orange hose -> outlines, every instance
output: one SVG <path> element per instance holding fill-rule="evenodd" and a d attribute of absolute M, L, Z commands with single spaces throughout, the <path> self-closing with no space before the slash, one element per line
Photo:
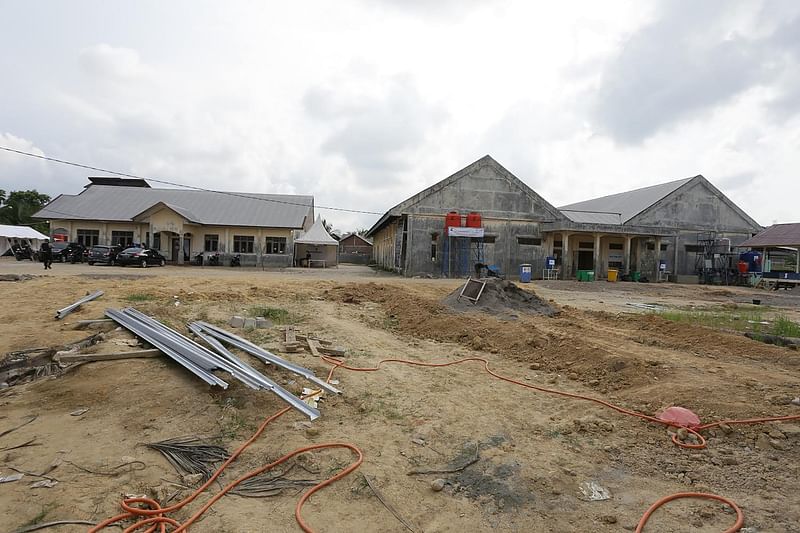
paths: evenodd
<path fill-rule="evenodd" d="M 497 379 L 540 392 L 592 402 L 611 409 L 620 413 L 669 427 L 683 427 L 677 424 L 619 406 L 598 398 L 533 385 L 510 378 L 497 373 L 490 368 L 488 360 L 476 357 L 470 357 L 442 363 L 430 363 L 394 358 L 380 360 L 375 367 L 349 367 L 343 361 L 327 355 L 320 355 L 321 358 L 332 366 L 327 379 L 331 379 L 334 371 L 338 368 L 360 372 L 373 372 L 379 370 L 384 363 L 395 363 L 426 367 L 443 367 L 471 362 L 478 362 L 482 363 L 486 372 Z M 672 435 L 672 440 L 677 446 L 688 449 L 702 449 L 706 447 L 706 440 L 700 435 L 699 431 L 724 424 L 752 424 L 779 421 L 787 421 L 800 420 L 800 415 L 790 415 L 792 416 L 769 417 L 737 420 L 724 420 L 686 429 L 699 438 L 699 444 L 684 443 L 677 439 L 676 435 Z"/>
<path fill-rule="evenodd" d="M 727 498 L 713 494 L 694 492 L 683 492 L 674 494 L 661 498 L 648 508 L 638 523 L 635 533 L 642 533 L 645 525 L 651 516 L 658 508 L 667 503 L 674 500 L 686 498 L 693 498 L 710 499 L 720 501 L 732 508 L 736 513 L 737 519 L 734 525 L 730 528 L 725 530 L 723 533 L 736 533 L 743 527 L 744 521 L 744 516 L 742 510 L 731 500 Z"/>
<path fill-rule="evenodd" d="M 90 529 L 88 533 L 95 533 L 121 520 L 138 517 L 142 519 L 125 529 L 123 533 L 130 533 L 148 526 L 146 533 L 166 533 L 167 524 L 175 528 L 171 533 L 184 532 L 205 513 L 217 501 L 243 481 L 267 471 L 301 453 L 317 449 L 344 448 L 353 452 L 358 458 L 342 471 L 314 486 L 301 497 L 295 508 L 295 517 L 300 527 L 307 533 L 314 532 L 301 516 L 302 507 L 314 493 L 344 477 L 359 467 L 363 461 L 363 453 L 353 444 L 332 442 L 298 448 L 275 461 L 245 474 L 223 488 L 183 523 L 177 521 L 164 515 L 181 509 L 194 500 L 207 489 L 237 457 L 260 436 L 269 424 L 289 411 L 291 407 L 285 407 L 263 421 L 255 433 L 232 454 L 209 479 L 185 499 L 169 507 L 161 508 L 158 502 L 149 498 L 129 498 L 122 501 L 121 506 L 125 512 L 104 521 Z M 472 357 L 441 363 L 429 363 L 395 358 L 383 359 L 374 367 L 353 367 L 346 365 L 343 361 L 327 355 L 320 355 L 322 360 L 332 365 L 327 377 L 329 382 L 337 368 L 358 372 L 376 372 L 385 363 L 395 363 L 434 368 L 445 367 L 471 362 L 483 363 L 484 370 L 494 378 L 532 390 L 570 398 L 593 402 L 623 414 L 670 427 L 681 427 L 674 423 L 628 409 L 594 397 L 531 385 L 497 373 L 490 368 L 488 359 Z M 699 444 L 689 444 L 679 441 L 674 434 L 671 440 L 680 447 L 694 449 L 706 448 L 706 442 L 698 431 L 725 424 L 751 424 L 775 421 L 800 420 L 800 415 L 720 421 L 686 429 L 699 438 Z M 705 493 L 679 493 L 661 499 L 648 509 L 639 524 L 637 533 L 641 531 L 650 515 L 660 506 L 675 499 L 691 497 L 716 499 L 730 505 L 737 513 L 737 523 L 729 532 L 739 531 L 743 523 L 743 514 L 734 502 L 723 497 Z M 140 508 L 136 504 L 144 504 L 149 508 Z"/>
<path fill-rule="evenodd" d="M 149 498 L 129 498 L 122 501 L 121 506 L 125 512 L 104 521 L 90 529 L 88 533 L 95 533 L 116 522 L 129 518 L 142 517 L 142 519 L 125 529 L 123 533 L 129 533 L 150 526 L 145 533 L 152 533 L 158 529 L 161 533 L 166 533 L 166 524 L 176 527 L 171 533 L 177 533 L 185 531 L 205 513 L 217 501 L 243 481 L 267 471 L 301 453 L 318 449 L 345 448 L 353 452 L 358 458 L 342 471 L 314 486 L 301 497 L 295 509 L 295 517 L 301 528 L 308 533 L 314 533 L 301 516 L 302 507 L 315 492 L 344 477 L 359 467 L 363 461 L 363 453 L 353 444 L 335 442 L 318 444 L 299 448 L 266 465 L 245 474 L 224 487 L 182 524 L 163 515 L 179 510 L 195 499 L 207 489 L 238 456 L 260 436 L 269 424 L 290 410 L 290 407 L 286 407 L 264 420 L 255 433 L 231 455 L 209 479 L 185 499 L 169 507 L 161 508 L 158 502 Z M 149 508 L 135 507 L 136 504 L 146 504 Z"/>

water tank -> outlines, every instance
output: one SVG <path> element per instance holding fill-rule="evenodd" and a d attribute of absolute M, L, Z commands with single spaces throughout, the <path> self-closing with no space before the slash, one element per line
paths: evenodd
<path fill-rule="evenodd" d="M 477 228 L 482 227 L 482 221 L 481 214 L 476 212 L 472 212 L 467 215 L 466 220 L 466 227 Z"/>
<path fill-rule="evenodd" d="M 461 227 L 462 223 L 461 215 L 457 211 L 452 211 L 447 213 L 445 226 L 446 228 L 451 227 Z"/>

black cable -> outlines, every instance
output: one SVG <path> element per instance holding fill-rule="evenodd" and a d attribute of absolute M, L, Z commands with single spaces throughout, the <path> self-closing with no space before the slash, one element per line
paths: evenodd
<path fill-rule="evenodd" d="M 149 181 L 157 183 L 195 190 L 220 194 L 243 198 L 289 205 L 305 207 L 312 207 L 302 203 L 271 199 L 233 192 L 213 190 L 154 178 L 150 178 L 106 169 L 27 152 L 6 147 L 0 145 L 0 150 L 27 156 L 43 160 L 96 171 L 119 176 Z M 382 215 L 385 213 L 326 206 L 315 206 L 316 209 L 329 210 L 363 214 Z"/>

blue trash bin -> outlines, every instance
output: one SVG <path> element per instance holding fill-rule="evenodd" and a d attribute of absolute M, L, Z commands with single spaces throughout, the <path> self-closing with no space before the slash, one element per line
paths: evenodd
<path fill-rule="evenodd" d="M 532 268 L 531 264 L 520 264 L 520 272 L 519 276 L 520 278 L 520 282 L 525 283 L 529 283 L 531 280 Z"/>

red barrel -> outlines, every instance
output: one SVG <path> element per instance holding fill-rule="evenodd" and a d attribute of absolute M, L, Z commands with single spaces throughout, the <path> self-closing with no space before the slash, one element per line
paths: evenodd
<path fill-rule="evenodd" d="M 472 212 L 467 215 L 466 220 L 466 227 L 474 228 L 478 228 L 482 227 L 482 221 L 481 214 L 476 212 Z"/>
<path fill-rule="evenodd" d="M 461 227 L 462 223 L 461 215 L 457 211 L 452 211 L 447 213 L 445 227 Z"/>

